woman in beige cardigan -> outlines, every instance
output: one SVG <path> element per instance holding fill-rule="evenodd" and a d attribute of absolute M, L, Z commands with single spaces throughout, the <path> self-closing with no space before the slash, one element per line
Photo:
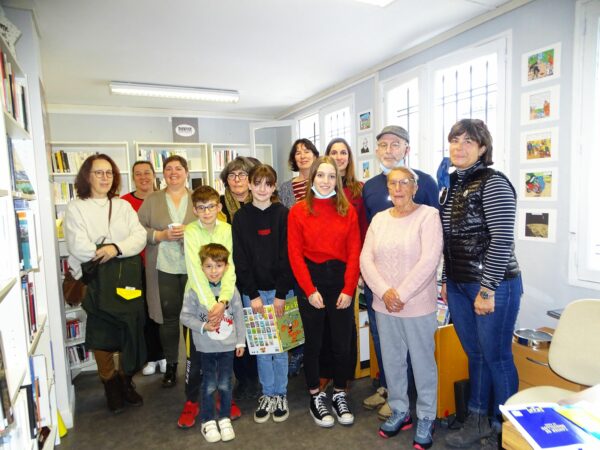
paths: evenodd
<path fill-rule="evenodd" d="M 163 173 L 167 187 L 148 196 L 138 212 L 139 218 L 147 233 L 146 262 L 146 273 L 147 299 L 149 316 L 158 323 L 161 342 L 167 362 L 167 369 L 162 381 L 163 387 L 173 387 L 176 383 L 176 378 L 180 332 L 179 327 L 179 317 L 182 305 L 187 276 L 184 257 L 183 242 L 184 226 L 195 220 L 190 192 L 186 186 L 188 171 L 187 160 L 177 155 L 165 159 Z"/>

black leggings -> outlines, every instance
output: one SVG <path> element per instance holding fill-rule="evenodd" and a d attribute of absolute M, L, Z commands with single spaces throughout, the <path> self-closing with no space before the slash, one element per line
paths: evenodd
<path fill-rule="evenodd" d="M 336 260 L 332 260 L 319 264 L 307 260 L 307 265 L 313 282 L 323 299 L 325 308 L 318 309 L 309 304 L 306 293 L 302 293 L 298 303 L 305 333 L 304 362 L 304 368 L 307 386 L 309 390 L 319 388 L 319 359 L 322 351 L 330 352 L 332 361 L 334 387 L 339 390 L 346 389 L 348 380 L 352 378 L 355 362 L 351 356 L 352 340 L 354 323 L 353 318 L 353 302 L 346 309 L 336 309 L 336 303 L 344 285 L 345 263 Z M 325 344 L 326 320 L 328 321 L 329 340 L 329 350 L 322 349 Z"/>

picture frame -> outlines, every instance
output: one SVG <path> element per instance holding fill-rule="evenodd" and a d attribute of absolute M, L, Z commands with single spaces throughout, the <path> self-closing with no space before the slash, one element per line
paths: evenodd
<path fill-rule="evenodd" d="M 551 128 L 539 129 L 522 132 L 520 138 L 520 143 L 521 163 L 527 163 L 557 162 L 558 158 L 558 149 L 559 131 L 557 126 Z"/>
<path fill-rule="evenodd" d="M 521 97 L 521 121 L 522 125 L 547 122 L 557 120 L 559 116 L 560 90 L 559 84 L 532 91 L 524 92 Z"/>
<path fill-rule="evenodd" d="M 368 131 L 372 129 L 372 123 L 373 117 L 372 110 L 367 110 L 358 114 L 358 126 L 357 128 L 359 132 L 361 132 Z"/>
<path fill-rule="evenodd" d="M 367 181 L 375 175 L 374 170 L 375 170 L 374 165 L 374 160 L 371 158 L 364 159 L 358 160 L 358 168 L 357 166 L 358 173 L 358 177 L 360 181 Z"/>
<path fill-rule="evenodd" d="M 373 137 L 371 133 L 361 134 L 357 135 L 357 148 L 355 152 L 354 152 L 357 158 L 359 157 L 370 156 L 374 154 L 375 150 L 373 146 Z"/>
<path fill-rule="evenodd" d="M 556 209 L 535 209 L 519 208 L 518 231 L 518 237 L 520 240 L 552 243 L 556 242 Z"/>
<path fill-rule="evenodd" d="M 548 167 L 542 168 L 523 169 L 520 171 L 519 184 L 520 201 L 557 201 L 558 177 L 558 167 Z"/>
<path fill-rule="evenodd" d="M 526 52 L 522 56 L 522 66 L 521 70 L 523 86 L 532 85 L 545 81 L 558 79 L 560 77 L 561 59 L 561 43 L 559 42 L 553 44 Z"/>

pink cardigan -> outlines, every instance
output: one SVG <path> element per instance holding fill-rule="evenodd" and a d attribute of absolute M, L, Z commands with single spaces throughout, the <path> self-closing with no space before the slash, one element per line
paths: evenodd
<path fill-rule="evenodd" d="M 442 227 L 437 209 L 421 204 L 412 214 L 402 218 L 393 218 L 390 208 L 375 215 L 369 227 L 360 258 L 361 273 L 364 279 L 373 292 L 373 310 L 399 317 L 417 317 L 436 312 L 437 289 L 436 284 L 437 269 L 442 254 L 443 240 Z M 405 305 L 402 311 L 392 314 L 386 308 L 381 296 L 390 288 L 395 288 Z"/>

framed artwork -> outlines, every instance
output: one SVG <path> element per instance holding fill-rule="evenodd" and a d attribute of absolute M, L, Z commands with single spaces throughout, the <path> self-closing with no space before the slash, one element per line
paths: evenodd
<path fill-rule="evenodd" d="M 358 160 L 358 169 L 359 171 L 358 176 L 361 181 L 365 181 L 369 179 L 375 175 L 374 170 L 374 166 L 373 159 L 369 158 L 368 159 Z"/>
<path fill-rule="evenodd" d="M 521 122 L 523 125 L 543 122 L 555 120 L 559 118 L 559 99 L 560 89 L 558 84 L 550 87 L 533 91 L 523 93 L 521 99 Z"/>
<path fill-rule="evenodd" d="M 518 230 L 518 235 L 519 239 L 524 240 L 540 242 L 556 242 L 556 209 L 519 209 Z"/>
<path fill-rule="evenodd" d="M 547 168 L 540 168 L 521 170 L 519 180 L 519 188 L 520 200 L 527 201 L 553 201 L 557 200 L 558 172 L 558 168 L 553 167 Z"/>
<path fill-rule="evenodd" d="M 358 114 L 358 131 L 362 132 L 363 131 L 371 130 L 372 126 L 372 112 L 371 110 L 367 110 Z"/>
<path fill-rule="evenodd" d="M 355 158 L 374 154 L 375 150 L 373 146 L 373 137 L 371 133 L 367 133 L 365 134 L 359 134 L 357 137 L 357 147 L 360 146 L 354 153 L 355 154 Z"/>
<path fill-rule="evenodd" d="M 522 55 L 522 85 L 528 85 L 535 84 L 544 81 L 557 79 L 560 75 L 561 49 L 561 42 L 527 52 Z"/>
<path fill-rule="evenodd" d="M 557 162 L 558 158 L 558 127 L 528 131 L 521 133 L 520 143 L 521 163 Z"/>

